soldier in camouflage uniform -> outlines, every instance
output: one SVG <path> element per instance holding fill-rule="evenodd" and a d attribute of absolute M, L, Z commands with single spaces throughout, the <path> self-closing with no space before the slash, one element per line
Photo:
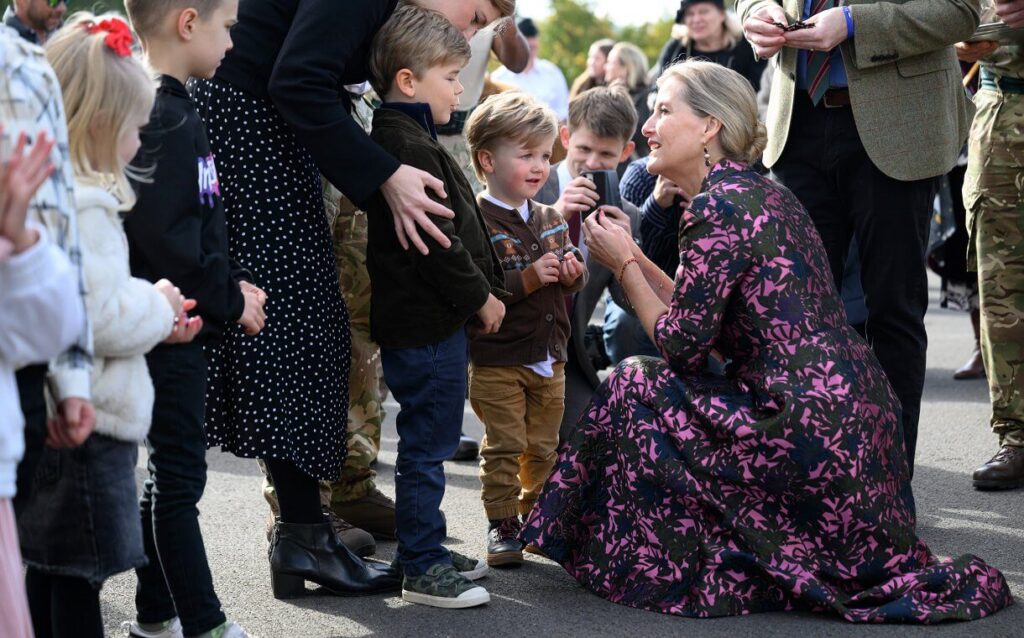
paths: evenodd
<path fill-rule="evenodd" d="M 973 481 L 976 489 L 1008 489 L 1024 485 L 1024 45 L 1005 45 L 981 61 L 981 87 L 974 100 L 978 110 L 970 133 L 968 166 L 963 192 L 971 240 L 969 245 L 968 266 L 979 274 L 981 315 L 981 347 L 990 387 L 992 429 L 998 435 L 1001 449 L 991 460 L 974 472 Z"/>
<path fill-rule="evenodd" d="M 367 236 L 367 217 L 353 203 L 324 178 L 322 184 L 325 209 L 332 232 L 338 276 L 349 314 L 351 333 L 351 364 L 349 380 L 349 405 L 346 461 L 337 481 L 321 483 L 321 501 L 342 541 L 354 552 L 363 556 L 374 553 L 374 539 L 393 540 L 395 525 L 395 503 L 378 490 L 374 480 L 376 474 L 372 468 L 380 448 L 383 390 L 379 348 L 370 338 L 370 284 L 366 264 Z M 370 106 L 360 98 L 353 98 L 353 116 L 368 130 L 372 113 Z M 277 516 L 277 502 L 273 486 L 265 479 L 263 492 L 273 512 Z"/>

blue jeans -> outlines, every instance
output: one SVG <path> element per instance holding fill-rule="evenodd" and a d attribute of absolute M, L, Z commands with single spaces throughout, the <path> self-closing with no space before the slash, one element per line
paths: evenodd
<path fill-rule="evenodd" d="M 605 348 L 613 366 L 631 356 L 642 355 L 646 356 L 661 357 L 661 353 L 646 334 L 641 323 L 637 317 L 628 313 L 613 301 L 612 296 L 607 295 L 603 328 Z"/>
<path fill-rule="evenodd" d="M 460 328 L 455 334 L 441 342 L 420 347 L 380 350 L 385 382 L 401 408 L 396 419 L 399 438 L 395 477 L 398 559 L 405 574 L 411 576 L 423 574 L 436 563 L 451 563 L 450 554 L 442 545 L 447 528 L 439 510 L 445 489 L 444 461 L 454 453 L 459 443 L 465 406 L 467 377 L 467 340 L 464 329 Z"/>
<path fill-rule="evenodd" d="M 198 520 L 198 507 L 206 482 L 205 398 L 208 366 L 201 343 L 159 346 L 146 356 L 155 391 L 153 422 L 147 439 L 149 477 L 143 486 L 140 508 L 144 547 L 150 563 L 136 571 L 138 581 L 135 600 L 138 620 L 144 623 L 156 623 L 179 617 L 186 635 L 197 635 L 214 629 L 226 621 L 214 588 Z"/>

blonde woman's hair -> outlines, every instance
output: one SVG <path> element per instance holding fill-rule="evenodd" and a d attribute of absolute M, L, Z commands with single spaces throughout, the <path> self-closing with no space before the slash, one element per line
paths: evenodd
<path fill-rule="evenodd" d="M 558 130 L 558 121 L 554 112 L 531 96 L 520 91 L 509 91 L 490 96 L 473 110 L 465 125 L 464 133 L 470 153 L 474 170 L 480 180 L 484 182 L 485 176 L 477 154 L 483 150 L 493 151 L 500 142 L 509 141 L 531 147 L 549 140 L 553 142 Z"/>
<path fill-rule="evenodd" d="M 400 70 L 409 69 L 419 79 L 431 68 L 458 61 L 464 65 L 470 59 L 471 49 L 463 34 L 441 13 L 403 2 L 374 36 L 369 59 L 369 73 L 371 85 L 380 98 L 384 99 Z"/>
<path fill-rule="evenodd" d="M 626 82 L 630 91 L 634 90 L 638 87 L 646 85 L 647 81 L 648 61 L 647 57 L 639 47 L 629 42 L 617 42 L 610 51 L 608 57 L 615 55 L 628 71 Z"/>
<path fill-rule="evenodd" d="M 712 116 L 721 122 L 721 128 L 717 135 L 718 142 L 726 158 L 745 163 L 752 163 L 759 159 L 767 143 L 767 133 L 764 124 L 759 119 L 754 91 L 749 82 L 737 72 L 715 63 L 697 60 L 688 60 L 668 67 L 658 81 L 659 92 L 672 78 L 680 81 L 682 86 L 675 96 L 701 117 Z"/>
<path fill-rule="evenodd" d="M 70 156 L 77 179 L 107 188 L 127 208 L 134 204 L 135 198 L 129 179 L 137 175 L 118 158 L 118 143 L 140 113 L 149 113 L 153 105 L 157 85 L 153 75 L 135 53 L 122 57 L 105 43 L 107 32 L 88 33 L 88 27 L 107 19 L 124 20 L 117 14 L 94 15 L 86 11 L 74 14 L 59 31 L 49 39 L 45 47 L 47 57 L 60 82 L 67 120 Z M 98 127 L 103 131 L 100 135 L 91 134 L 92 127 Z"/>

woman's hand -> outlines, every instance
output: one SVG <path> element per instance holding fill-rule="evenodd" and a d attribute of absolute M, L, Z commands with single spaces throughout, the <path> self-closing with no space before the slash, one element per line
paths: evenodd
<path fill-rule="evenodd" d="M 625 262 L 633 256 L 633 249 L 635 243 L 627 231 L 606 217 L 602 209 L 585 219 L 583 226 L 588 251 L 597 261 L 615 273 Z"/>
<path fill-rule="evenodd" d="M 429 251 L 419 234 L 417 226 L 433 238 L 444 248 L 450 247 L 451 243 L 448 237 L 428 218 L 428 214 L 454 219 L 454 212 L 443 205 L 430 199 L 426 193 L 427 189 L 433 190 L 439 197 L 446 197 L 445 187 L 442 181 L 426 172 L 408 165 L 401 165 L 397 171 L 385 182 L 381 185 L 381 191 L 393 215 L 396 233 L 403 248 L 408 250 L 410 242 L 425 256 Z"/>

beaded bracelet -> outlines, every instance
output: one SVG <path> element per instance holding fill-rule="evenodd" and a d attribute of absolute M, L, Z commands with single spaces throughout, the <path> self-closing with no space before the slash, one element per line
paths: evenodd
<path fill-rule="evenodd" d="M 621 283 L 626 268 L 632 263 L 637 263 L 638 265 L 638 260 L 634 257 L 630 257 L 624 262 L 620 268 L 618 280 Z"/>

